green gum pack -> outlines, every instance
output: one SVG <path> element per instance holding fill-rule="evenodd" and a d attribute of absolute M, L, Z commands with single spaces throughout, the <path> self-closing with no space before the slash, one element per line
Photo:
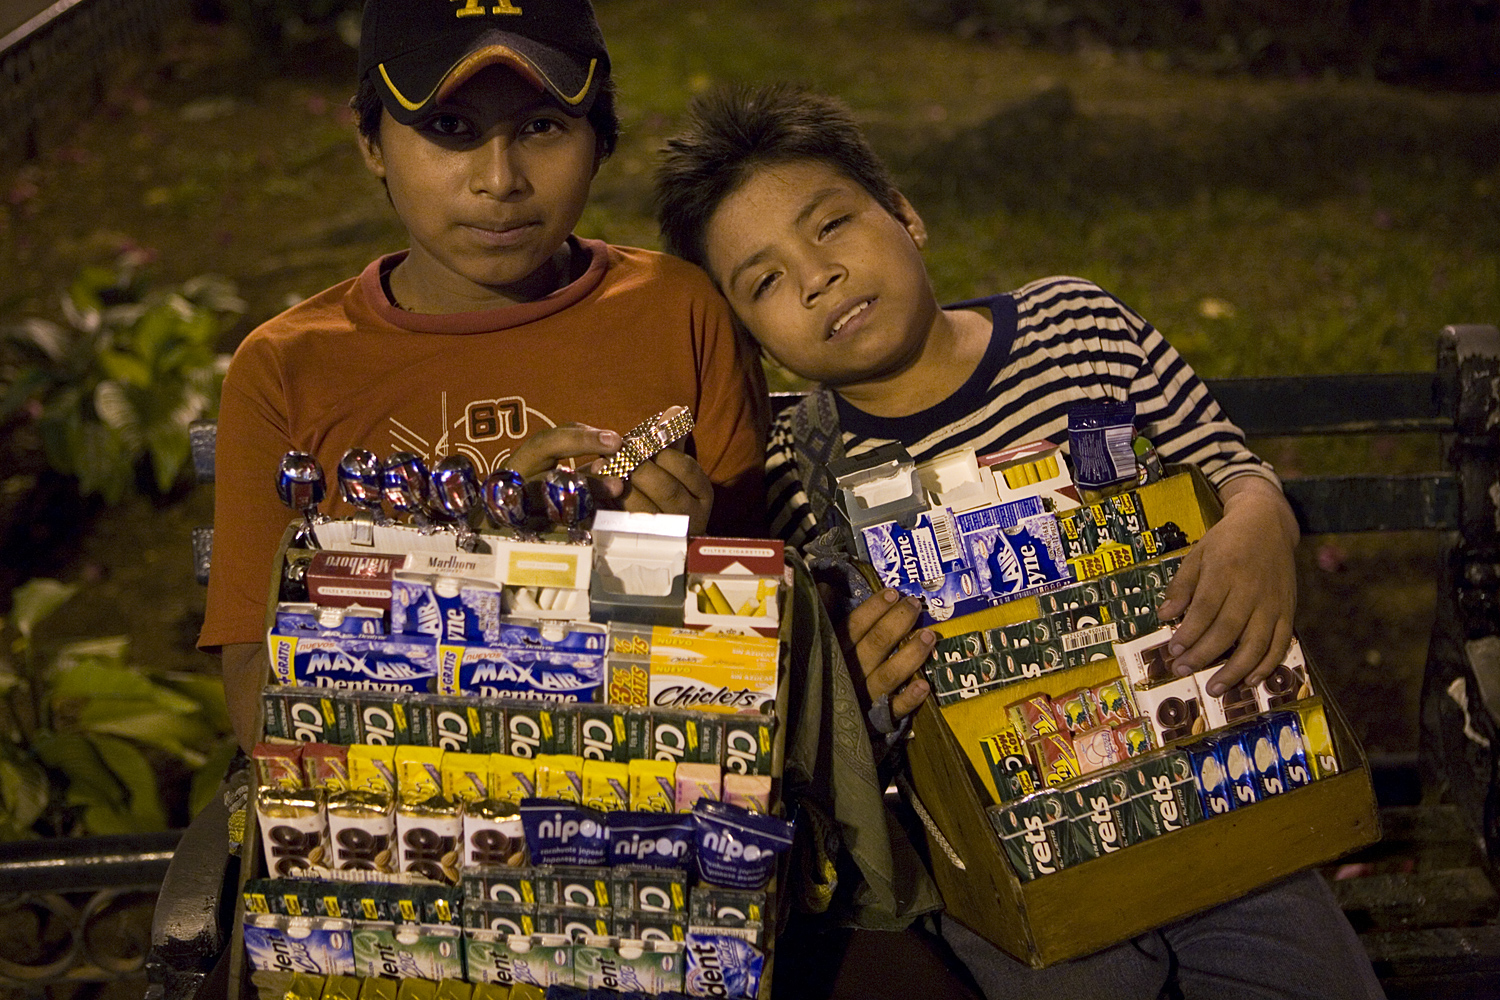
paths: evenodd
<path fill-rule="evenodd" d="M 468 979 L 478 984 L 509 987 L 513 980 L 510 953 L 506 935 L 480 930 L 467 932 L 464 939 L 464 959 Z M 475 997 L 483 996 L 476 987 Z"/>
<path fill-rule="evenodd" d="M 753 775 L 772 775 L 773 739 L 776 721 L 772 715 L 736 714 L 723 718 L 724 734 L 723 756 L 725 773 Z"/>
<path fill-rule="evenodd" d="M 572 965 L 573 943 L 567 936 L 557 934 L 538 934 L 528 938 L 510 938 L 512 970 L 515 980 L 545 989 L 553 985 L 573 985 L 573 969 Z"/>

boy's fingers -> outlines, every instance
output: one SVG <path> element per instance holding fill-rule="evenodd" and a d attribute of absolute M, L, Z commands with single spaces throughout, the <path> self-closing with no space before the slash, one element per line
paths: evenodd
<path fill-rule="evenodd" d="M 1170 620 L 1183 614 L 1192 599 L 1196 589 L 1201 563 L 1196 548 L 1184 559 L 1165 592 L 1165 599 L 1157 609 L 1158 618 L 1164 621 Z"/>
<path fill-rule="evenodd" d="M 706 527 L 712 504 L 712 484 L 694 462 L 695 475 L 684 469 L 686 482 L 654 460 L 648 460 L 637 467 L 631 475 L 628 490 L 623 499 L 624 509 L 644 512 L 686 514 L 690 517 L 689 534 L 702 534 Z"/>
<path fill-rule="evenodd" d="M 1180 656 L 1175 658 L 1173 664 L 1174 672 L 1181 676 L 1201 670 L 1212 665 L 1229 651 L 1240 637 L 1241 627 L 1222 621 L 1215 623 L 1190 647 Z"/>
<path fill-rule="evenodd" d="M 905 598 L 891 606 L 860 635 L 856 635 L 851 628 L 850 639 L 863 672 L 868 675 L 897 650 L 901 643 L 910 633 L 919 612 L 914 598 Z"/>
<path fill-rule="evenodd" d="M 1198 589 L 1181 622 L 1175 630 L 1167 652 L 1174 658 L 1174 670 L 1180 677 L 1206 666 L 1236 638 L 1243 622 L 1228 622 L 1224 607 L 1227 595 L 1217 591 Z"/>
<path fill-rule="evenodd" d="M 702 501 L 711 500 L 713 496 L 713 487 L 710 479 L 697 461 L 683 452 L 670 448 L 660 452 L 645 464 L 653 464 L 672 477 L 690 494 L 696 499 Z"/>
<path fill-rule="evenodd" d="M 1237 639 L 1233 651 L 1222 667 L 1211 677 L 1206 687 L 1206 693 L 1215 697 L 1242 681 L 1258 667 L 1267 653 L 1272 637 L 1271 626 L 1256 619 L 1247 623 Z"/>
<path fill-rule="evenodd" d="M 581 424 L 569 424 L 543 430 L 532 435 L 511 453 L 505 464 L 529 479 L 543 474 L 565 460 L 586 456 L 612 454 L 620 447 L 621 439 L 618 433 Z"/>
<path fill-rule="evenodd" d="M 926 681 L 920 675 L 912 679 L 907 685 L 891 698 L 890 704 L 893 717 L 897 719 L 903 718 L 916 710 L 927 696 L 929 688 Z"/>
<path fill-rule="evenodd" d="M 925 629 L 911 635 L 911 640 L 902 644 L 866 673 L 866 686 L 871 699 L 893 693 L 913 676 L 930 656 L 936 639 L 935 633 Z"/>
<path fill-rule="evenodd" d="M 900 600 L 901 595 L 895 589 L 887 588 L 877 592 L 858 605 L 851 611 L 843 625 L 844 637 L 850 647 L 857 643 L 882 616 Z"/>
<path fill-rule="evenodd" d="M 1290 644 L 1292 631 L 1287 621 L 1278 619 L 1269 634 L 1267 643 L 1261 647 L 1258 637 L 1254 644 L 1260 651 L 1259 655 L 1247 651 L 1241 660 L 1242 649 L 1237 648 L 1235 653 L 1225 665 L 1210 681 L 1210 694 L 1218 694 L 1211 689 L 1216 685 L 1222 685 L 1226 688 L 1238 682 L 1257 684 L 1264 680 L 1281 663 Z"/>

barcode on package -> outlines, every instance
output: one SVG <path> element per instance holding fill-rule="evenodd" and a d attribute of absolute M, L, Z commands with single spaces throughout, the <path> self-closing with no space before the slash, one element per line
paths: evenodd
<path fill-rule="evenodd" d="M 1118 638 L 1117 624 L 1112 622 L 1107 624 L 1088 628 L 1065 634 L 1061 638 L 1065 653 L 1106 642 L 1115 642 Z"/>
<path fill-rule="evenodd" d="M 961 553 L 957 540 L 954 522 L 951 512 L 934 510 L 930 514 L 931 529 L 941 560 L 946 563 L 957 562 L 961 557 Z"/>

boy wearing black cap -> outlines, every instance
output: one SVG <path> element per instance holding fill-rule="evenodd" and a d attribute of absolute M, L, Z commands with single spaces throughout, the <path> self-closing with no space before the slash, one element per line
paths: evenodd
<path fill-rule="evenodd" d="M 260 685 L 264 682 L 263 626 L 271 560 L 290 515 L 273 494 L 274 471 L 286 450 L 311 452 L 330 473 L 348 448 L 413 451 L 430 462 L 455 452 L 470 457 L 482 478 L 501 464 L 535 476 L 563 459 L 610 455 L 620 446 L 620 433 L 671 405 L 691 406 L 698 423 L 683 451 L 667 451 L 635 470 L 628 485 L 608 480 L 605 500 L 631 509 L 689 514 L 693 532 L 747 533 L 762 526 L 761 465 L 767 416 L 760 367 L 736 339 L 726 307 L 702 272 L 671 257 L 574 237 L 596 171 L 618 136 L 608 54 L 588 0 L 480 4 L 475 0 L 371 0 L 365 5 L 355 105 L 363 153 L 408 232 L 411 248 L 373 261 L 361 275 L 326 290 L 257 328 L 241 345 L 226 376 L 219 420 L 214 553 L 201 648 L 223 648 L 226 692 L 240 742 L 251 746 Z M 353 513 L 340 497 L 323 506 L 329 514 Z"/>

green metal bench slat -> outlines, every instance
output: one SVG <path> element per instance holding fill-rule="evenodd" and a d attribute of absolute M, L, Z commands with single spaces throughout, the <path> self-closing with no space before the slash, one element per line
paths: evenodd
<path fill-rule="evenodd" d="M 1414 373 L 1327 375 L 1206 380 L 1212 393 L 1230 418 L 1251 436 L 1452 431 L 1455 415 L 1452 402 L 1445 398 L 1438 373 Z"/>
<path fill-rule="evenodd" d="M 1432 530 L 1459 530 L 1459 483 L 1455 475 L 1443 473 L 1393 476 L 1343 476 L 1309 477 L 1284 480 L 1283 486 L 1304 533 L 1312 534 L 1379 531 Z"/>

